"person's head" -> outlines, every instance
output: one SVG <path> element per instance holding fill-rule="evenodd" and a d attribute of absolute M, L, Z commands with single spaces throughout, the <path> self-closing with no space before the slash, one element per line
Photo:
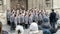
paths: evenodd
<path fill-rule="evenodd" d="M 48 30 L 43 30 L 43 34 L 51 34 L 51 32 L 47 29 Z"/>
<path fill-rule="evenodd" d="M 8 12 L 11 10 L 7 9 L 7 13 Z"/>
<path fill-rule="evenodd" d="M 29 13 L 29 16 L 31 16 L 31 13 Z"/>
<path fill-rule="evenodd" d="M 35 31 L 39 30 L 38 29 L 38 24 L 34 22 L 30 24 L 30 30 Z"/>
<path fill-rule="evenodd" d="M 53 13 L 54 11 L 54 9 L 50 9 L 52 10 Z"/>
<path fill-rule="evenodd" d="M 50 26 L 49 21 L 49 19 L 47 18 L 45 18 L 43 19 L 42 28 L 47 29 L 51 28 L 50 27 L 49 24 Z"/>
<path fill-rule="evenodd" d="M 48 21 L 50 20 L 46 17 L 42 20 L 46 23 L 50 22 Z"/>
<path fill-rule="evenodd" d="M 21 33 L 20 29 L 19 31 L 18 29 L 18 34 Z"/>

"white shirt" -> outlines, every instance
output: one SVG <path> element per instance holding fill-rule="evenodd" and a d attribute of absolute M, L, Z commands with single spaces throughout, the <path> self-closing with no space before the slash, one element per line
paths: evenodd
<path fill-rule="evenodd" d="M 21 34 L 25 33 L 24 32 L 23 26 L 19 25 L 16 26 L 16 31 L 20 30 Z"/>
<path fill-rule="evenodd" d="M 57 19 L 56 29 L 59 25 L 60 27 L 60 19 L 58 21 Z"/>
<path fill-rule="evenodd" d="M 32 31 L 38 31 L 38 27 L 37 23 L 31 23 L 30 28 L 28 28 Z"/>
<path fill-rule="evenodd" d="M 60 34 L 60 29 L 58 29 L 58 31 L 54 34 Z"/>
<path fill-rule="evenodd" d="M 26 15 L 25 18 L 25 24 L 28 24 L 28 15 Z"/>
<path fill-rule="evenodd" d="M 14 20 L 15 25 L 17 25 L 17 15 Z"/>

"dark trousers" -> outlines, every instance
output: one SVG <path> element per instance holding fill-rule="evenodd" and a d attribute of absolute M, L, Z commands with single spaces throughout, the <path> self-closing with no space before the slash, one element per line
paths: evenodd
<path fill-rule="evenodd" d="M 22 25 L 25 30 L 25 23 L 20 23 L 21 27 Z"/>
<path fill-rule="evenodd" d="M 26 24 L 24 23 L 20 23 L 20 25 L 24 26 Z"/>
<path fill-rule="evenodd" d="M 38 20 L 38 25 L 41 25 L 42 23 L 42 21 Z"/>
<path fill-rule="evenodd" d="M 15 28 L 16 26 L 14 22 L 12 22 L 11 25 L 11 30 L 15 30 Z"/>
<path fill-rule="evenodd" d="M 50 22 L 50 23 L 53 29 L 54 28 L 55 30 L 55 22 Z"/>
<path fill-rule="evenodd" d="M 25 24 L 25 28 L 27 29 L 28 28 L 28 24 Z"/>
<path fill-rule="evenodd" d="M 50 32 L 53 33 L 51 34 L 56 33 L 57 29 L 50 29 Z"/>
<path fill-rule="evenodd" d="M 20 29 L 19 31 L 18 29 L 18 34 L 21 33 Z"/>
<path fill-rule="evenodd" d="M 9 18 L 7 18 L 7 24 L 10 25 L 11 25 Z"/>
<path fill-rule="evenodd" d="M 57 30 L 55 28 L 55 22 L 50 22 L 50 23 L 52 27 L 51 31 L 50 29 L 51 33 L 56 33 Z"/>
<path fill-rule="evenodd" d="M 11 25 L 10 21 L 8 19 L 7 24 L 10 25 Z"/>

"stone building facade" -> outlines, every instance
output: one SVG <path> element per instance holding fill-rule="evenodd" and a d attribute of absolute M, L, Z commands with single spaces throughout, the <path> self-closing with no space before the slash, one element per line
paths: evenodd
<path fill-rule="evenodd" d="M 23 7 L 24 5 L 25 9 L 35 8 L 35 7 L 39 9 L 51 9 L 52 7 L 52 2 L 53 4 L 52 0 L 6 0 L 6 6 L 7 10 L 9 7 L 9 9 L 16 8 L 21 8 L 22 5 Z"/>
<path fill-rule="evenodd" d="M 21 6 L 24 6 L 26 10 L 27 9 L 34 8 L 43 9 L 47 9 L 45 10 L 50 12 L 53 7 L 55 10 L 56 11 L 60 11 L 60 6 L 59 2 L 60 0 L 0 0 L 0 21 L 4 24 L 8 23 L 7 22 L 6 17 L 7 9 L 11 9 L 10 10 L 13 8 L 17 9 L 15 8 L 21 8 Z"/>
<path fill-rule="evenodd" d="M 35 7 L 39 9 L 51 9 L 52 7 L 52 0 L 28 0 L 28 8 L 35 8 Z"/>

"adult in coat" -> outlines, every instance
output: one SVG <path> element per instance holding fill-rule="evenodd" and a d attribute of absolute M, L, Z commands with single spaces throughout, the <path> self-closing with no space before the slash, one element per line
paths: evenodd
<path fill-rule="evenodd" d="M 50 18 L 49 16 L 51 26 L 55 29 L 56 17 L 56 12 L 55 14 L 54 10 L 53 8 L 51 13 L 50 14 Z"/>

